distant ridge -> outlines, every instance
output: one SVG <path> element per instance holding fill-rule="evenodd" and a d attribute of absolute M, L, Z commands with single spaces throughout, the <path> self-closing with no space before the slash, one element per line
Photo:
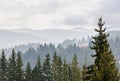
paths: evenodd
<path fill-rule="evenodd" d="M 49 29 L 35 30 L 26 28 L 14 29 L 1 29 L 0 32 L 0 36 L 2 40 L 0 40 L 0 48 L 4 48 L 14 46 L 21 44 L 34 43 L 51 43 L 58 44 L 65 40 L 66 39 L 80 39 L 85 38 L 85 40 L 88 36 L 90 37 L 94 35 L 95 35 L 94 29 L 85 28 L 81 27 L 79 27 L 75 28 L 66 30 L 68 29 Z M 114 37 L 114 35 L 118 36 L 117 35 L 120 30 L 120 28 L 118 27 L 107 27 L 106 25 L 107 32 L 113 31 L 118 31 L 116 35 L 115 32 L 113 33 L 112 33 L 111 37 Z"/>

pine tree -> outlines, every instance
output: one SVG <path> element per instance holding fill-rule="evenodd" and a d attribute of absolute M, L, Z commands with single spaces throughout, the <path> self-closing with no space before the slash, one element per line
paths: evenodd
<path fill-rule="evenodd" d="M 80 81 L 81 79 L 81 75 L 79 65 L 78 60 L 76 54 L 74 54 L 72 61 L 71 67 L 72 73 L 72 77 L 73 81 Z"/>
<path fill-rule="evenodd" d="M 16 70 L 16 54 L 14 49 L 12 49 L 12 54 L 10 58 L 9 58 L 8 71 L 8 80 L 11 81 L 16 81 L 16 73 L 17 75 Z"/>
<path fill-rule="evenodd" d="M 38 54 L 38 60 L 37 58 L 36 64 L 32 72 L 32 73 L 33 79 L 32 77 L 33 81 L 43 81 L 42 68 L 40 60 L 40 56 Z"/>
<path fill-rule="evenodd" d="M 53 81 L 52 75 L 51 66 L 49 54 L 48 54 L 44 57 L 46 57 L 43 63 L 43 69 L 44 81 Z"/>
<path fill-rule="evenodd" d="M 7 66 L 7 61 L 6 56 L 4 52 L 4 51 L 3 49 L 1 54 L 3 55 L 1 55 L 0 64 L 0 81 L 8 81 L 8 77 Z"/>
<path fill-rule="evenodd" d="M 95 31 L 99 34 L 93 37 L 93 42 L 92 40 L 93 46 L 90 48 L 95 51 L 95 54 L 91 56 L 95 58 L 95 61 L 93 65 L 90 65 L 90 67 L 88 67 L 89 71 L 90 81 L 119 81 L 119 75 L 118 70 L 116 66 L 115 60 L 111 50 L 110 51 L 109 44 L 107 38 L 109 35 L 105 33 L 105 28 L 103 28 L 103 27 L 105 23 L 102 22 L 102 18 L 100 18 L 98 24 L 98 29 L 95 29 Z"/>
<path fill-rule="evenodd" d="M 17 72 L 16 77 L 16 81 L 23 81 L 23 77 L 24 79 L 23 75 L 24 73 L 22 69 L 23 65 L 21 54 L 21 53 L 22 52 L 18 51 L 17 55 L 17 59 L 16 62 L 17 60 L 16 69 L 16 74 Z"/>
<path fill-rule="evenodd" d="M 62 68 L 63 76 L 63 81 L 68 81 L 68 63 L 67 65 L 65 58 L 63 61 L 63 70 Z"/>
<path fill-rule="evenodd" d="M 28 61 L 25 73 L 25 81 L 32 81 L 32 72 L 31 67 L 29 62 Z"/>

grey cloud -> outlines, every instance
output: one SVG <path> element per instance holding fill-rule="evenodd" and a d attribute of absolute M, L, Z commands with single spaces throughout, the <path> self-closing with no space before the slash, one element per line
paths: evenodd
<path fill-rule="evenodd" d="M 103 13 L 107 23 L 111 25 L 120 25 L 120 0 L 104 0 L 103 3 L 102 7 L 101 8 L 102 13 Z"/>
<path fill-rule="evenodd" d="M 97 4 L 100 6 L 96 7 L 96 9 L 92 11 L 90 11 L 89 14 L 88 12 L 86 16 L 88 17 L 86 17 L 89 23 L 87 24 L 91 25 L 89 24 L 94 25 L 96 25 L 98 20 L 98 18 L 102 16 L 104 21 L 107 23 L 104 25 L 120 25 L 120 0 L 103 0 Z"/>
<path fill-rule="evenodd" d="M 113 13 L 118 14 L 120 13 L 120 0 L 104 0 L 103 2 L 102 9 L 106 12 L 111 14 L 111 13 L 115 14 Z"/>
<path fill-rule="evenodd" d="M 77 26 L 84 25 L 88 24 L 88 22 L 84 20 L 85 19 L 80 16 L 76 15 L 68 17 L 63 20 L 63 23 L 67 25 L 73 25 Z"/>

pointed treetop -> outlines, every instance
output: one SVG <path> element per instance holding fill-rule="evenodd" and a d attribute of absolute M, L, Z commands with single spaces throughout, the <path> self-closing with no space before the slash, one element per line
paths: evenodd
<path fill-rule="evenodd" d="M 100 17 L 98 23 L 98 25 L 99 29 L 95 29 L 96 32 L 100 32 L 98 33 L 101 34 L 104 32 L 105 32 L 105 28 L 103 28 L 103 27 L 105 23 L 105 22 L 102 21 L 102 17 Z"/>
<path fill-rule="evenodd" d="M 99 18 L 98 26 L 100 27 L 104 25 L 106 23 L 102 21 L 102 17 Z"/>

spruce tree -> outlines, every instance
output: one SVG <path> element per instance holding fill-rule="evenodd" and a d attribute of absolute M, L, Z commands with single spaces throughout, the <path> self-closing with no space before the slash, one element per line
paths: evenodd
<path fill-rule="evenodd" d="M 95 61 L 93 65 L 91 65 L 88 67 L 89 71 L 90 81 L 119 81 L 119 77 L 118 68 L 116 67 L 116 63 L 113 55 L 111 49 L 110 51 L 109 44 L 107 38 L 107 37 L 110 35 L 105 33 L 105 28 L 103 28 L 103 27 L 105 23 L 103 21 L 102 23 L 102 18 L 100 18 L 98 24 L 98 29 L 95 29 L 95 31 L 99 34 L 95 36 L 91 38 L 93 38 L 92 44 L 93 42 L 93 46 L 90 48 L 95 51 L 95 54 L 91 56 L 94 57 Z"/>
<path fill-rule="evenodd" d="M 87 73 L 86 65 L 83 65 L 82 70 L 82 81 L 88 81 L 86 79 L 87 75 L 86 71 Z"/>
<path fill-rule="evenodd" d="M 11 81 L 16 81 L 16 73 L 17 75 L 16 70 L 16 54 L 14 49 L 12 49 L 12 54 L 10 58 L 9 58 L 8 71 L 8 80 Z"/>
<path fill-rule="evenodd" d="M 38 78 L 37 73 L 38 75 L 37 70 L 37 66 L 35 66 L 32 71 L 32 81 L 37 81 L 37 76 Z"/>
<path fill-rule="evenodd" d="M 42 81 L 53 81 L 51 68 L 50 57 L 48 53 L 45 57 L 46 57 L 43 63 L 43 70 L 44 80 Z"/>
<path fill-rule="evenodd" d="M 58 58 L 58 71 L 57 72 L 58 76 L 58 80 L 56 81 L 62 81 L 63 74 L 62 73 L 62 60 L 60 56 Z"/>
<path fill-rule="evenodd" d="M 16 77 L 16 81 L 23 81 L 23 77 L 24 79 L 23 74 L 24 74 L 23 69 L 22 70 L 23 64 L 21 54 L 21 53 L 22 52 L 18 51 L 17 55 L 17 59 L 16 62 L 17 60 L 16 69 L 16 74 L 17 72 Z"/>
<path fill-rule="evenodd" d="M 32 77 L 33 81 L 43 81 L 43 79 L 42 68 L 40 60 L 40 56 L 38 54 L 38 60 L 37 58 L 36 64 L 32 72 L 32 76 L 33 78 Z"/>
<path fill-rule="evenodd" d="M 63 74 L 62 71 L 62 60 L 60 56 L 57 56 L 56 51 L 53 56 L 52 65 L 52 72 L 54 81 L 62 81 Z"/>
<path fill-rule="evenodd" d="M 77 57 L 77 55 L 75 53 L 72 60 L 71 69 L 72 71 L 72 75 L 73 81 L 80 81 L 81 79 L 81 75 L 80 71 L 79 64 Z"/>
<path fill-rule="evenodd" d="M 53 56 L 52 65 L 52 69 L 53 77 L 53 81 L 57 81 L 58 75 L 57 77 L 58 73 L 57 70 L 58 72 L 58 57 L 56 53 L 56 51 Z"/>
<path fill-rule="evenodd" d="M 82 73 L 81 71 L 82 75 L 82 79 L 81 77 L 82 81 L 88 81 L 86 80 L 87 76 L 87 53 L 85 56 L 85 63 L 82 68 Z"/>
<path fill-rule="evenodd" d="M 63 70 L 62 68 L 63 76 L 63 81 L 68 81 L 68 63 L 67 65 L 65 58 L 63 61 Z"/>
<path fill-rule="evenodd" d="M 68 66 L 68 81 L 73 81 L 72 71 L 71 68 L 70 63 Z"/>
<path fill-rule="evenodd" d="M 29 62 L 28 61 L 25 73 L 25 81 L 32 81 L 32 72 L 31 67 Z"/>
<path fill-rule="evenodd" d="M 2 50 L 0 62 L 0 81 L 8 81 L 8 77 L 7 66 L 7 61 L 6 56 L 4 52 L 4 50 Z"/>

